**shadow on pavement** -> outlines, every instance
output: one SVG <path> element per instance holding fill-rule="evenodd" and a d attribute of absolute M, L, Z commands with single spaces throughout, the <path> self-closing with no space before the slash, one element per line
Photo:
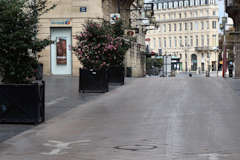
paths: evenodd
<path fill-rule="evenodd" d="M 45 94 L 45 107 L 46 121 L 47 121 L 70 110 L 79 106 L 80 105 L 96 99 L 101 97 L 105 93 L 79 93 L 78 91 L 79 79 L 78 77 L 66 76 L 45 76 L 44 79 L 46 83 Z M 27 130 L 35 127 L 34 125 L 30 125 L 10 124 L 0 124 L 0 142 L 4 141 L 23 132 Z M 109 85 L 109 91 L 111 91 L 121 86 L 117 85 Z"/>

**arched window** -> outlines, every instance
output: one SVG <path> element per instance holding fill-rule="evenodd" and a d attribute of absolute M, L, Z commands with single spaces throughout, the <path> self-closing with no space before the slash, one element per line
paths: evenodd
<path fill-rule="evenodd" d="M 198 6 L 199 6 L 199 0 L 195 0 L 195 5 Z"/>
<path fill-rule="evenodd" d="M 164 3 L 163 5 L 163 9 L 167 9 L 167 3 Z"/>
<path fill-rule="evenodd" d="M 190 6 L 194 6 L 194 0 L 190 0 Z"/>
<path fill-rule="evenodd" d="M 201 5 L 205 5 L 205 0 L 201 0 Z"/>
<path fill-rule="evenodd" d="M 183 1 L 179 1 L 179 7 L 183 7 Z"/>
<path fill-rule="evenodd" d="M 161 10 L 162 8 L 162 3 L 158 3 L 158 9 Z"/>
<path fill-rule="evenodd" d="M 174 3 L 174 8 L 178 8 L 178 2 L 176 0 Z"/>
<path fill-rule="evenodd" d="M 169 8 L 173 8 L 173 3 L 171 2 L 169 2 Z"/>

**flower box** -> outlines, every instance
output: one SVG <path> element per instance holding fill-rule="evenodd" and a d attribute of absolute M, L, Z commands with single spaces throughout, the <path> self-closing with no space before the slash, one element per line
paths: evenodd
<path fill-rule="evenodd" d="M 108 77 L 109 83 L 116 84 L 124 85 L 124 74 L 125 76 L 124 71 L 124 67 L 118 66 L 112 66 L 114 67 L 110 67 L 108 71 Z"/>
<path fill-rule="evenodd" d="M 108 75 L 106 70 L 104 69 L 95 70 L 83 69 L 80 68 L 79 71 L 79 92 L 85 93 L 83 92 L 94 93 L 103 93 L 108 91 Z"/>
<path fill-rule="evenodd" d="M 32 84 L 0 84 L 0 123 L 25 123 L 38 124 L 45 121 L 45 85 L 44 81 L 40 81 Z"/>

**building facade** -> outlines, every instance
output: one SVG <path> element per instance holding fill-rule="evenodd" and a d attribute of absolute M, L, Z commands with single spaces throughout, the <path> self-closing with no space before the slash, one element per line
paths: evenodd
<path fill-rule="evenodd" d="M 234 51 L 234 61 L 235 67 L 235 78 L 240 78 L 240 1 L 238 0 L 225 0 L 225 9 L 229 16 L 230 17 L 232 18 L 234 23 L 234 27 L 235 31 L 230 34 L 234 37 L 233 41 L 234 41 L 233 47 Z"/>
<path fill-rule="evenodd" d="M 79 68 L 82 67 L 79 61 L 72 51 L 70 47 L 75 45 L 76 41 L 74 37 L 83 30 L 83 26 L 87 20 L 101 21 L 103 20 L 110 20 L 110 14 L 115 13 L 120 13 L 122 20 L 128 25 L 130 17 L 130 8 L 134 1 L 135 0 L 52 0 L 51 3 L 56 4 L 56 8 L 41 16 L 40 20 L 38 37 L 43 38 L 50 37 L 55 43 L 45 48 L 40 54 L 40 58 L 39 60 L 43 65 L 44 74 L 49 75 L 79 75 Z M 136 52 L 139 52 L 136 48 L 137 44 L 134 43 L 132 47 L 128 52 L 126 56 L 126 65 L 132 67 L 133 76 L 138 77 L 144 75 L 144 72 L 142 60 Z M 143 37 L 145 35 L 139 34 Z M 144 37 L 143 40 L 143 44 L 144 46 Z M 141 48 L 145 48 L 143 45 Z"/>
<path fill-rule="evenodd" d="M 164 55 L 170 55 L 180 58 L 180 62 L 178 70 L 183 71 L 197 71 L 198 73 L 208 71 L 213 71 L 217 70 L 218 64 L 218 29 L 219 25 L 218 14 L 218 6 L 215 0 L 159 0 L 155 2 L 155 16 L 158 23 L 158 28 L 148 31 L 146 37 L 150 39 L 149 46 L 154 52 Z"/>

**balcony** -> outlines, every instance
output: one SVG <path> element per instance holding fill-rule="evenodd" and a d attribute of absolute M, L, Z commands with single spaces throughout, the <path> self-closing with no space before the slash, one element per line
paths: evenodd
<path fill-rule="evenodd" d="M 215 49 L 215 47 L 195 47 L 195 51 L 200 52 L 214 51 Z"/>

